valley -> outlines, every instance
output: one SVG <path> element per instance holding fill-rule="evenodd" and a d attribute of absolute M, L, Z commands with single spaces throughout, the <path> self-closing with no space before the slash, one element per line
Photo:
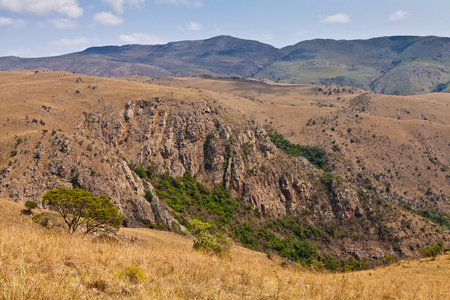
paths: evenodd
<path fill-rule="evenodd" d="M 44 192 L 61 186 L 85 189 L 97 195 L 107 195 L 125 217 L 127 226 L 158 228 L 189 235 L 188 221 L 193 218 L 214 222 L 217 230 L 231 237 L 235 244 L 287 259 L 304 266 L 318 265 L 334 271 L 359 270 L 380 265 L 383 259 L 391 255 L 397 259 L 418 257 L 418 249 L 439 241 L 448 243 L 449 185 L 449 96 L 443 93 L 403 96 L 380 95 L 349 87 L 329 85 L 297 85 L 276 83 L 265 80 L 224 79 L 208 77 L 155 77 L 135 76 L 118 79 L 94 77 L 64 72 L 21 71 L 1 72 L 0 131 L 0 197 L 20 203 L 30 200 L 40 203 Z M 302 146 L 303 155 L 297 156 L 277 148 L 291 149 L 296 143 Z"/>

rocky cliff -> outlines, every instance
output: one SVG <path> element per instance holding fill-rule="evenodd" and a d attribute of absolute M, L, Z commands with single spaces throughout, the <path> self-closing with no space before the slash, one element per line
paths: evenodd
<path fill-rule="evenodd" d="M 26 75 L 35 79 L 28 85 L 23 85 L 23 91 L 30 89 L 29 94 L 15 97 L 7 87 L 3 88 L 3 103 L 14 100 L 26 112 L 28 108 L 31 115 L 13 114 L 10 110 L 2 121 L 6 130 L 2 138 L 2 162 L 0 180 L 0 195 L 7 199 L 23 203 L 29 199 L 40 203 L 45 191 L 62 186 L 83 188 L 97 195 L 107 195 L 130 221 L 150 221 L 170 228 L 176 221 L 174 211 L 158 196 L 150 181 L 141 179 L 133 170 L 137 167 L 151 169 L 153 173 L 180 177 L 188 171 L 199 182 L 210 188 L 222 185 L 244 206 L 260 212 L 265 219 L 295 218 L 304 220 L 307 224 L 330 223 L 352 226 L 341 239 L 347 242 L 327 245 L 329 251 L 352 253 L 358 252 L 358 258 L 372 257 L 375 247 L 384 247 L 382 253 L 392 251 L 394 240 L 392 231 L 383 232 L 385 240 L 370 246 L 362 246 L 355 242 L 355 235 L 363 230 L 371 234 L 368 238 L 373 244 L 380 237 L 379 226 L 371 223 L 384 218 L 395 227 L 399 210 L 354 186 L 345 179 L 333 174 L 326 174 L 302 157 L 296 158 L 288 156 L 274 146 L 265 130 L 253 121 L 232 108 L 219 105 L 213 97 L 187 89 L 171 89 L 152 85 L 92 78 L 80 79 L 76 75 L 40 74 Z M 47 79 L 56 87 L 45 89 L 35 83 Z M 410 236 L 399 247 L 408 251 L 407 246 L 417 241 Z M 63 128 L 49 130 L 50 125 Z M 130 84 L 127 92 L 121 89 Z M 424 223 L 418 222 L 412 230 Z"/>
<path fill-rule="evenodd" d="M 15 145 L 16 154 L 5 170 L 1 180 L 1 194 L 8 199 L 19 201 L 33 200 L 39 203 L 43 194 L 50 189 L 63 185 L 69 187 L 82 187 L 98 195 L 103 194 L 112 199 L 122 213 L 128 217 L 138 220 L 147 219 L 167 225 L 172 219 L 157 200 L 151 203 L 145 200 L 145 195 L 148 190 L 158 199 L 150 183 L 142 180 L 132 171 L 133 167 L 140 166 L 145 168 L 152 166 L 157 174 L 168 174 L 174 177 L 180 177 L 188 171 L 199 181 L 211 187 L 222 184 L 246 204 L 268 216 L 284 216 L 288 213 L 298 215 L 307 209 L 311 209 L 311 196 L 317 193 L 317 184 L 322 172 L 309 163 L 305 158 L 290 158 L 275 147 L 264 130 L 249 119 L 235 112 L 234 117 L 212 99 L 206 97 L 185 101 L 170 97 L 147 97 L 146 101 L 129 99 L 121 105 L 105 102 L 77 116 L 71 116 L 75 121 L 71 132 L 54 131 L 41 132 L 37 139 L 25 138 Z M 313 219 L 326 214 L 330 218 L 354 216 L 359 204 L 355 193 L 349 185 L 344 189 L 335 182 L 329 187 L 334 191 L 335 197 L 322 196 L 321 202 L 330 202 L 330 210 L 326 212 L 318 210 Z M 60 113 L 47 114 L 58 119 Z M 25 125 L 36 126 L 29 119 Z"/>

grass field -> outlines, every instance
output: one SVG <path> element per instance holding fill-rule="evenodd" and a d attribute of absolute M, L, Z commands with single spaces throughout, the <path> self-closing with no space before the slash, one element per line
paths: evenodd
<path fill-rule="evenodd" d="M 32 222 L 30 216 L 21 214 L 22 205 L 0 199 L 0 299 L 217 299 L 450 299 L 450 287 L 448 283 L 450 272 L 450 255 L 443 255 L 433 261 L 429 259 L 404 261 L 382 268 L 350 273 L 329 273 L 316 271 L 285 262 L 277 257 L 269 259 L 266 255 L 238 247 L 233 247 L 228 257 L 220 258 L 196 252 L 192 248 L 192 239 L 171 233 L 146 229 L 122 228 L 118 239 L 83 238 L 77 235 L 69 236 L 61 230 L 54 229 L 50 230 Z"/>

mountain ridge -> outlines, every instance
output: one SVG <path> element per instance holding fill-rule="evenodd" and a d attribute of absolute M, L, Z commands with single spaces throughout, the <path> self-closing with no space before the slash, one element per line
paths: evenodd
<path fill-rule="evenodd" d="M 32 69 L 41 70 L 58 70 L 103 77 L 125 77 L 139 74 L 154 77 L 168 75 L 185 77 L 207 75 L 218 77 L 265 78 L 278 82 L 308 84 L 333 84 L 351 86 L 384 94 L 405 95 L 426 93 L 432 91 L 450 91 L 450 39 L 445 37 L 429 36 L 388 36 L 369 39 L 347 40 L 318 39 L 302 41 L 294 45 L 279 48 L 253 40 L 247 40 L 224 35 L 202 40 L 172 42 L 162 45 L 132 45 L 91 47 L 81 51 L 53 57 L 35 58 L 0 57 L 0 70 L 4 71 Z"/>

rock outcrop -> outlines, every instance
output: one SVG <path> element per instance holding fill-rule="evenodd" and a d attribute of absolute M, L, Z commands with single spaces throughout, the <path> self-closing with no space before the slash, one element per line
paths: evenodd
<path fill-rule="evenodd" d="M 156 97 L 145 100 L 130 101 L 121 107 L 108 103 L 83 113 L 75 127 L 74 133 L 53 132 L 43 134 L 35 147 L 31 146 L 32 141 L 25 141 L 18 146 L 17 162 L 3 175 L 0 184 L 0 193 L 8 199 L 19 201 L 33 200 L 39 203 L 44 192 L 62 185 L 69 187 L 81 187 L 98 195 L 103 194 L 110 198 L 126 217 L 137 220 L 147 220 L 169 226 L 174 221 L 164 204 L 160 202 L 150 183 L 141 179 L 132 171 L 133 167 L 152 167 L 156 173 L 180 177 L 187 171 L 209 187 L 222 184 L 246 204 L 269 216 L 283 216 L 288 213 L 299 214 L 311 204 L 310 197 L 316 191 L 309 178 L 318 177 L 320 172 L 304 158 L 289 158 L 273 145 L 264 129 L 245 119 L 235 119 L 224 113 L 210 100 L 186 102 Z M 339 204 L 333 211 L 336 217 L 350 217 L 355 215 L 355 193 L 349 187 L 336 193 Z M 144 199 L 147 192 L 153 193 L 152 203 Z"/>

